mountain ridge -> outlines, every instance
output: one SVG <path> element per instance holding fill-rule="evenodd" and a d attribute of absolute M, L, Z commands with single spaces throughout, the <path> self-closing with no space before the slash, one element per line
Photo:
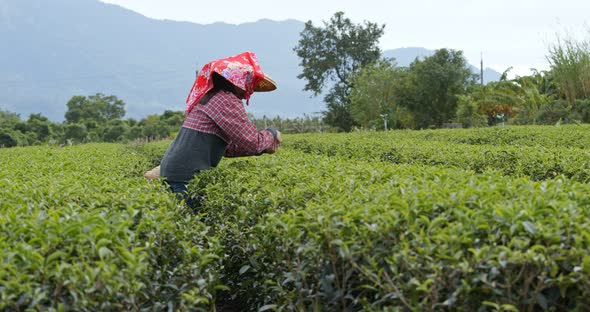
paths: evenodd
<path fill-rule="evenodd" d="M 55 121 L 63 120 L 67 102 L 73 95 L 112 94 L 126 102 L 126 117 L 140 118 L 167 110 L 183 110 L 186 96 L 194 80 L 195 72 L 210 60 L 251 50 L 257 54 L 262 67 L 280 86 L 276 92 L 254 94 L 248 111 L 256 115 L 291 117 L 317 113 L 325 109 L 321 97 L 311 97 L 312 93 L 303 91 L 305 82 L 296 77 L 300 73 L 299 60 L 293 50 L 305 23 L 292 19 L 277 21 L 266 19 L 238 24 L 223 23 L 199 24 L 184 21 L 156 20 L 116 5 L 92 0 L 54 0 L 50 2 L 34 0 L 0 1 L 0 40 L 6 43 L 0 63 L 0 109 L 12 111 L 25 116 L 32 113 L 40 113 Z M 394 50 L 386 50 L 383 55 L 398 55 L 398 64 L 402 65 L 402 56 Z"/>

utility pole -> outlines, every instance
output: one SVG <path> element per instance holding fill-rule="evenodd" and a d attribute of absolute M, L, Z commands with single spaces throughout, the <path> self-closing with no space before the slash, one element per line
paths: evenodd
<path fill-rule="evenodd" d="M 385 131 L 389 130 L 387 128 L 387 118 L 388 114 L 380 114 L 380 115 L 384 122 L 384 129 Z"/>
<path fill-rule="evenodd" d="M 481 51 L 481 55 L 480 70 L 480 80 L 482 86 L 484 84 L 483 71 L 484 73 L 483 64 L 483 54 Z"/>

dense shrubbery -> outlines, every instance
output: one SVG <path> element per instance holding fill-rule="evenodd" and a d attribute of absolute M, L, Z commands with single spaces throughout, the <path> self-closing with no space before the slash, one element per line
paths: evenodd
<path fill-rule="evenodd" d="M 590 132 L 588 126 L 548 127 L 538 127 L 483 129 L 477 131 L 463 130 L 446 130 L 410 132 L 397 131 L 386 133 L 362 132 L 346 134 L 302 135 L 291 136 L 284 144 L 289 147 L 311 153 L 342 156 L 347 158 L 371 161 L 381 161 L 402 164 L 415 164 L 445 166 L 472 170 L 477 173 L 489 171 L 498 171 L 506 175 L 517 176 L 526 176 L 534 180 L 542 180 L 562 175 L 584 182 L 590 181 L 590 154 L 586 147 L 590 145 Z"/>
<path fill-rule="evenodd" d="M 588 217 L 588 184 L 577 183 L 562 177 L 549 181 L 537 182 L 490 173 L 475 175 L 468 171 L 422 166 L 392 165 L 284 151 L 280 156 L 234 161 L 224 167 L 204 173 L 192 187 L 207 199 L 202 209 L 208 223 L 217 231 L 226 250 L 224 280 L 238 301 L 254 310 L 263 306 L 289 310 L 394 310 L 405 307 L 414 310 L 431 310 L 444 309 L 472 311 L 486 305 L 536 309 L 551 307 L 560 310 L 588 308 L 587 294 L 590 290 L 587 249 L 583 237 Z"/>
<path fill-rule="evenodd" d="M 59 309 L 82 311 L 111 310 L 163 310 L 176 307 L 192 307 L 209 311 L 218 285 L 218 267 L 214 260 L 218 255 L 219 244 L 214 237 L 207 237 L 208 227 L 177 204 L 159 185 L 146 183 L 141 174 L 150 164 L 143 154 L 122 145 L 95 144 L 63 148 L 45 147 L 3 149 L 0 154 L 0 235 L 4 238 L 0 242 L 0 310 L 16 311 L 31 308 L 36 310 Z"/>
<path fill-rule="evenodd" d="M 588 172 L 590 162 L 588 126 L 555 127 L 518 127 L 446 130 L 377 132 L 284 136 L 285 148 L 275 155 L 225 160 L 217 168 L 200 173 L 189 186 L 191 196 L 201 199 L 196 212 L 183 208 L 160 185 L 144 182 L 142 172 L 158 163 L 169 142 L 138 145 L 93 144 L 62 148 L 54 147 L 17 148 L 0 150 L 0 235 L 6 238 L 0 242 L 0 310 L 166 310 L 310 310 L 320 311 L 479 310 L 590 310 L 590 261 L 587 238 L 590 206 Z"/>

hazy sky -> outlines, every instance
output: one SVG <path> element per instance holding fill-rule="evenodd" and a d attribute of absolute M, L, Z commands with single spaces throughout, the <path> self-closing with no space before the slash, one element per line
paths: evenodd
<path fill-rule="evenodd" d="M 478 64 L 482 53 L 485 67 L 491 67 L 501 72 L 510 66 L 514 67 L 513 74 L 528 74 L 530 68 L 545 69 L 549 67 L 546 58 L 549 44 L 554 43 L 557 34 L 563 37 L 567 33 L 579 40 L 590 40 L 590 0 L 488 0 L 484 1 L 466 0 L 420 0 L 416 1 L 356 0 L 293 0 L 289 1 L 267 0 L 246 1 L 160 0 L 100 0 L 104 2 L 117 4 L 153 18 L 187 21 L 203 24 L 218 22 L 237 24 L 256 21 L 263 18 L 275 20 L 295 19 L 302 21 L 312 20 L 316 26 L 327 20 L 337 11 L 342 11 L 356 23 L 368 21 L 386 25 L 384 34 L 379 43 L 383 50 L 404 47 L 424 47 L 429 49 L 448 48 L 463 50 L 470 63 Z"/>

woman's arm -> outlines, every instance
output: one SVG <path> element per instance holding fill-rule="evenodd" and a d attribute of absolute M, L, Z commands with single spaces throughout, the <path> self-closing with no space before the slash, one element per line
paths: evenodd
<path fill-rule="evenodd" d="M 227 96 L 223 100 L 218 102 L 219 107 L 215 115 L 214 121 L 224 133 L 228 140 L 228 144 L 225 154 L 226 157 L 233 157 L 259 155 L 265 152 L 272 152 L 276 151 L 276 140 L 278 131 L 274 128 L 258 131 L 255 125 L 249 121 L 242 102 L 237 97 Z M 208 105 L 214 104 L 210 102 Z"/>

